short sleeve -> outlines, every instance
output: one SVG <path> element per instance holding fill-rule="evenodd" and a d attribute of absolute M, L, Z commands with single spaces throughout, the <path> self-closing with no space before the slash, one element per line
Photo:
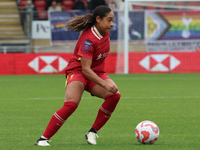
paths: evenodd
<path fill-rule="evenodd" d="M 82 57 L 85 57 L 91 59 L 93 58 L 94 44 L 94 43 L 88 40 L 84 40 L 86 41 L 82 41 L 84 42 L 82 43 L 81 44 L 78 51 L 78 55 Z"/>

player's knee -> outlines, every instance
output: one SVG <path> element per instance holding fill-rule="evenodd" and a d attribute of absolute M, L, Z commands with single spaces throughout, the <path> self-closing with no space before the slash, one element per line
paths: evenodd
<path fill-rule="evenodd" d="M 110 95 L 105 98 L 107 100 L 112 100 L 113 103 L 118 103 L 120 99 L 121 95 L 122 94 L 117 93 L 115 94 Z"/>
<path fill-rule="evenodd" d="M 119 102 L 118 101 L 120 100 L 121 96 L 121 94 L 117 93 L 115 95 L 114 93 L 115 101 Z"/>
<path fill-rule="evenodd" d="M 67 108 L 72 110 L 75 111 L 78 106 L 74 101 L 68 101 L 64 103 L 64 107 L 68 107 Z"/>

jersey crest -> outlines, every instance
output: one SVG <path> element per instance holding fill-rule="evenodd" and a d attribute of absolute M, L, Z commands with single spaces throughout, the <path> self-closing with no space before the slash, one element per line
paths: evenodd
<path fill-rule="evenodd" d="M 92 43 L 92 42 L 85 40 L 85 41 L 82 48 L 84 51 L 88 51 L 89 50 Z"/>

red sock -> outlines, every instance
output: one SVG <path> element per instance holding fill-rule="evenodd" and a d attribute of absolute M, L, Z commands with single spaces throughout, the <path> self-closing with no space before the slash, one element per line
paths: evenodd
<path fill-rule="evenodd" d="M 97 131 L 103 127 L 103 126 L 108 120 L 111 116 L 111 115 L 115 108 L 121 96 L 121 95 L 117 93 L 118 94 L 113 94 L 106 97 L 104 102 L 100 108 L 97 115 L 96 119 L 92 127 Z"/>
<path fill-rule="evenodd" d="M 69 102 L 65 102 L 62 108 L 61 108 L 56 112 L 55 112 L 46 128 L 46 129 L 43 134 L 44 137 L 50 139 L 59 129 L 70 115 L 74 112 L 77 107 L 77 104 L 76 103 L 72 101 L 67 101 Z"/>

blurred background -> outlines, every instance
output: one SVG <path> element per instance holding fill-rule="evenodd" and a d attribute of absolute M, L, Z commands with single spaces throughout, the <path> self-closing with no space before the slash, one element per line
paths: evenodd
<path fill-rule="evenodd" d="M 129 21 L 125 23 L 124 16 L 124 0 L 0 0 L 0 54 L 20 54 L 24 53 L 28 54 L 53 53 L 73 53 L 74 48 L 79 35 L 79 33 L 63 29 L 67 19 L 79 15 L 83 15 L 87 13 L 91 13 L 97 5 L 108 5 L 113 11 L 115 13 L 114 26 L 111 31 L 110 37 L 111 41 L 111 57 L 114 57 L 109 61 L 113 63 L 111 67 L 117 68 L 116 69 L 108 72 L 115 73 L 123 73 L 124 67 L 124 39 L 125 37 L 124 24 L 128 24 L 129 30 L 127 35 L 128 37 L 128 52 L 130 52 L 130 64 L 132 60 L 134 65 L 136 63 L 145 70 L 135 71 L 138 73 L 145 73 L 150 71 L 152 65 L 151 58 L 156 61 L 155 63 L 162 63 L 165 59 L 169 59 L 166 64 L 169 69 L 163 70 L 163 65 L 160 70 L 160 64 L 155 71 L 170 71 L 182 63 L 177 57 L 172 58 L 171 52 L 198 52 L 200 48 L 200 1 L 164 1 L 158 2 L 152 1 L 146 2 L 132 1 L 128 3 L 129 15 Z M 145 57 L 150 52 L 170 52 L 165 55 L 160 55 Z M 0 67 L 5 69 L 5 63 L 7 67 L 9 67 L 7 57 L 4 62 L 0 60 Z M 132 73 L 135 73 L 134 69 L 139 67 L 137 66 L 128 66 Z M 171 59 L 175 60 L 176 64 L 171 64 Z M 198 72 L 198 68 L 193 70 L 192 72 Z M 143 62 L 143 57 L 148 62 Z M 4 55 L 0 55 L 3 60 Z M 137 59 L 135 55 L 140 55 Z M 185 68 L 180 70 L 184 72 Z M 141 54 L 137 52 L 145 52 Z M 149 65 L 144 66 L 145 63 Z"/>

